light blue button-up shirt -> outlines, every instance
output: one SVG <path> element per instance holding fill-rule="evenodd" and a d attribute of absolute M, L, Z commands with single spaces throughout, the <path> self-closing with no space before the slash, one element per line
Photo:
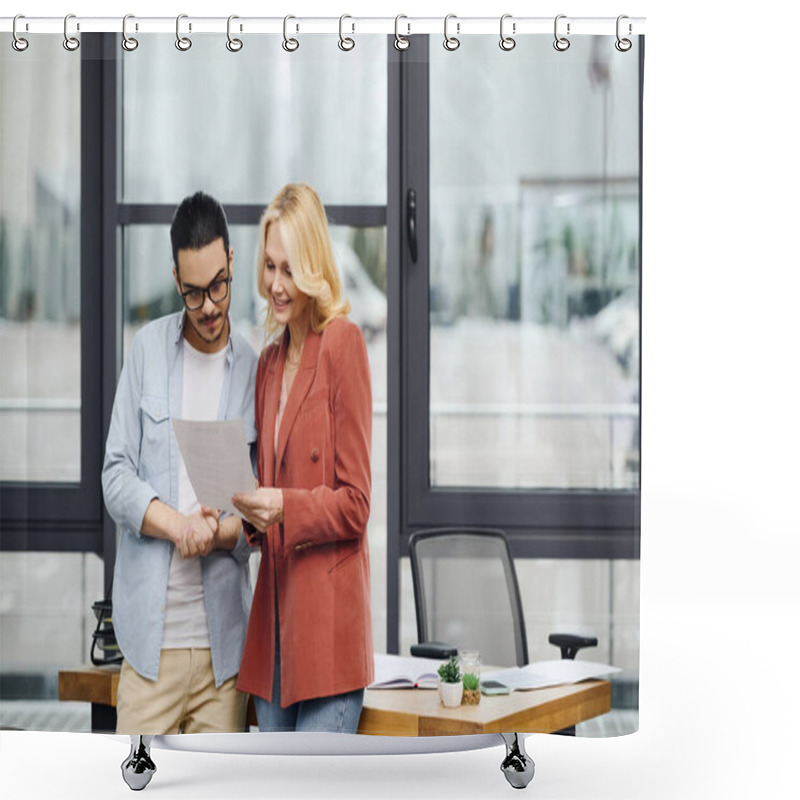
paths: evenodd
<path fill-rule="evenodd" d="M 102 480 L 105 504 L 120 533 L 114 573 L 112 608 L 114 630 L 123 655 L 136 672 L 154 681 L 158 676 L 170 561 L 174 545 L 165 540 L 142 535 L 141 528 L 146 509 L 154 497 L 177 509 L 179 474 L 179 451 L 170 419 L 181 417 L 183 378 L 183 312 L 154 320 L 139 331 L 134 338 L 119 379 L 107 441 Z M 217 686 L 238 673 L 251 604 L 251 592 L 247 562 L 251 550 L 242 534 L 233 550 L 216 550 L 201 559 L 203 589 L 215 682 Z M 232 331 L 227 347 L 226 366 L 218 415 L 220 419 L 243 418 L 247 441 L 255 453 L 254 390 L 257 357 L 242 335 Z"/>

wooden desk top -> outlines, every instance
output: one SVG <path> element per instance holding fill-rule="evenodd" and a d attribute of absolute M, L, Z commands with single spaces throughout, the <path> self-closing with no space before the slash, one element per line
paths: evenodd
<path fill-rule="evenodd" d="M 482 696 L 479 705 L 450 708 L 442 707 L 436 689 L 366 689 L 358 733 L 374 735 L 421 736 L 516 732 L 550 732 L 559 730 L 610 711 L 610 682 L 602 680 L 591 680 L 579 683 L 526 691 L 515 691 L 508 695 Z M 119 666 L 85 666 L 59 672 L 59 698 L 116 706 Z"/>
<path fill-rule="evenodd" d="M 610 682 L 600 680 L 593 680 L 579 683 L 526 691 L 513 691 L 508 695 L 482 696 L 479 704 L 449 708 L 442 706 L 436 689 L 396 689 L 366 690 L 358 732 L 376 735 L 426 736 L 514 732 L 550 732 L 562 729 L 607 712 L 610 708 Z"/>
<path fill-rule="evenodd" d="M 116 707 L 117 701 L 117 689 L 119 681 L 120 665 L 101 666 L 85 665 L 73 669 L 59 670 L 59 699 L 97 703 Z"/>

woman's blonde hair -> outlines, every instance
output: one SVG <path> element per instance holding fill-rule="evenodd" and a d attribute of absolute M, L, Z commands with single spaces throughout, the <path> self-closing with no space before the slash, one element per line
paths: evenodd
<path fill-rule="evenodd" d="M 279 222 L 281 238 L 288 257 L 294 283 L 309 299 L 310 324 L 315 333 L 323 330 L 332 319 L 349 314 L 351 304 L 342 297 L 340 276 L 334 259 L 328 225 L 323 205 L 314 189 L 306 183 L 289 183 L 280 190 L 262 215 L 259 225 L 256 272 L 259 293 L 267 302 L 264 326 L 268 338 L 272 338 L 281 327 L 274 318 L 271 305 L 263 285 L 263 273 L 266 263 L 266 240 L 270 225 Z"/>

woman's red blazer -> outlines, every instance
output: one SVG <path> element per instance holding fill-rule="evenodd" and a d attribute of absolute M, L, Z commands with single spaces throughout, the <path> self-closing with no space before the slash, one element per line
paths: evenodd
<path fill-rule="evenodd" d="M 259 360 L 255 397 L 258 434 L 258 473 L 260 485 L 281 487 L 284 500 L 284 521 L 260 537 L 262 555 L 238 680 L 238 689 L 270 700 L 272 696 L 275 632 L 275 598 L 280 622 L 281 702 L 282 708 L 302 700 L 342 693 L 365 687 L 374 679 L 367 524 L 370 511 L 372 399 L 369 367 L 364 337 L 357 326 L 345 318 L 336 318 L 320 333 L 309 331 L 283 416 L 275 449 L 274 432 L 289 333 L 264 349 Z"/>

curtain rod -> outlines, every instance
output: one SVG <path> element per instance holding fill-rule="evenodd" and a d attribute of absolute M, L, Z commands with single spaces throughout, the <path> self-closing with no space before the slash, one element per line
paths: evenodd
<path fill-rule="evenodd" d="M 235 34 L 288 34 L 293 35 L 342 33 L 348 37 L 363 34 L 398 34 L 403 37 L 415 34 L 445 34 L 445 17 L 358 17 L 345 15 L 341 20 L 337 17 L 231 17 L 202 17 L 181 15 L 179 25 L 182 36 L 213 33 L 226 35 L 229 29 Z M 122 17 L 40 17 L 19 15 L 16 24 L 17 35 L 31 34 L 60 33 L 71 36 L 83 33 L 124 33 Z M 619 31 L 621 36 L 640 35 L 645 32 L 645 18 L 621 16 L 620 21 L 614 17 L 573 17 L 558 14 L 558 35 L 613 35 Z M 447 36 L 500 33 L 501 17 L 461 17 L 448 15 Z M 503 29 L 505 35 L 554 34 L 556 23 L 555 17 L 515 17 L 504 14 Z M 126 23 L 127 35 L 149 33 L 177 33 L 178 17 L 138 17 L 130 15 Z M 0 32 L 11 33 L 14 29 L 14 17 L 0 17 Z"/>

